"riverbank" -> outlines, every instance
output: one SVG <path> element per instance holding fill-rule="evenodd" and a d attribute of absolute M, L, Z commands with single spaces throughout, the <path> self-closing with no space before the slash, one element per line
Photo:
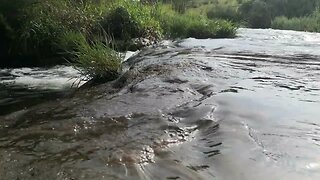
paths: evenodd
<path fill-rule="evenodd" d="M 199 14 L 183 13 L 175 12 L 171 4 L 150 4 L 147 2 L 129 1 L 123 0 L 111 1 L 103 0 L 97 1 L 91 0 L 85 1 L 69 0 L 47 0 L 36 2 L 32 0 L 21 2 L 16 0 L 12 1 L 7 0 L 0 9 L 0 49 L 1 67 L 34 66 L 50 66 L 67 62 L 71 62 L 77 67 L 86 75 L 92 78 L 109 80 L 116 78 L 121 70 L 121 58 L 115 51 L 137 50 L 154 44 L 165 38 L 185 38 L 189 37 L 202 38 L 214 38 L 235 37 L 236 26 L 229 22 L 224 20 L 210 20 L 205 16 Z"/>
<path fill-rule="evenodd" d="M 318 0 L 296 0 L 290 1 L 268 0 L 215 0 L 214 1 L 208 0 L 204 0 L 200 1 L 190 1 L 189 6 L 196 12 L 201 12 L 210 18 L 213 19 L 217 18 L 226 19 L 235 23 L 242 27 L 255 28 L 269 28 L 287 30 L 305 31 L 314 32 L 320 32 L 319 23 L 320 15 L 319 8 L 320 4 Z"/>

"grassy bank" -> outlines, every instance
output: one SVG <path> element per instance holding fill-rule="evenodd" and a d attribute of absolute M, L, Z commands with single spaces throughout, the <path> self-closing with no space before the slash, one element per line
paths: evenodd
<path fill-rule="evenodd" d="M 316 32 L 320 32 L 320 11 L 315 11 L 312 15 L 303 17 L 288 18 L 284 16 L 278 17 L 276 17 L 274 21 L 272 23 L 272 28 L 276 29 L 280 29 L 285 30 L 283 29 L 292 30 L 303 31 Z"/>
<path fill-rule="evenodd" d="M 236 27 L 228 21 L 224 20 L 208 19 L 205 15 L 198 13 L 193 13 L 179 9 L 180 6 L 185 7 L 182 0 L 180 4 L 174 3 L 153 3 L 151 0 L 142 2 L 127 0 L 27 0 L 23 1 L 17 0 L 5 0 L 1 4 L 6 5 L 0 7 L 0 66 L 35 66 L 52 65 L 67 62 L 71 62 L 82 70 L 83 73 L 93 78 L 100 79 L 111 79 L 115 78 L 121 69 L 120 57 L 115 51 L 124 51 L 130 49 L 138 49 L 156 42 L 163 38 L 184 38 L 188 37 L 205 38 L 213 38 L 232 37 L 235 35 Z"/>
<path fill-rule="evenodd" d="M 210 19 L 205 15 L 195 12 L 191 10 L 187 10 L 182 14 L 176 11 L 174 11 L 171 5 L 163 5 L 159 7 L 157 17 L 158 18 L 165 35 L 170 38 L 185 38 L 192 37 L 201 39 L 208 38 L 217 38 L 234 37 L 236 32 L 236 26 L 229 21 L 220 19 Z"/>
<path fill-rule="evenodd" d="M 289 0 L 291 1 L 283 0 L 209 0 L 195 1 L 197 5 L 193 7 L 194 11 L 202 12 L 206 13 L 209 19 L 225 19 L 244 27 L 257 28 L 268 28 L 287 29 L 307 31 L 314 31 L 319 32 L 318 28 L 317 15 L 317 10 L 320 6 L 320 0 Z"/>

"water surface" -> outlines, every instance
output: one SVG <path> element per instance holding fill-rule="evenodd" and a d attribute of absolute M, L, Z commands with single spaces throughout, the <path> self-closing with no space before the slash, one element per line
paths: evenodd
<path fill-rule="evenodd" d="M 15 95 L 11 98 L 2 95 L 0 121 L 0 173 L 4 179 L 210 179 L 231 180 L 235 179 L 252 180 L 286 179 L 295 180 L 320 178 L 320 48 L 320 34 L 290 31 L 239 29 L 237 39 L 214 39 L 200 40 L 189 38 L 181 42 L 165 43 L 156 48 L 144 50 L 124 64 L 128 71 L 119 79 L 113 82 L 82 90 L 47 100 L 22 108 L 10 108 L 10 102 L 27 97 Z M 37 89 L 29 93 L 39 99 L 36 92 L 50 89 L 51 85 L 38 83 L 43 79 L 63 93 L 73 83 L 66 79 L 77 77 L 77 73 L 71 70 L 65 70 L 57 76 L 44 75 L 48 70 L 29 69 L 33 77 L 44 76 L 29 83 L 16 77 L 10 78 L 13 70 L 1 70 L 1 92 L 16 92 L 15 87 L 27 86 L 28 91 L 23 90 L 21 94 Z M 55 83 L 55 80 L 62 78 L 64 83 Z M 26 102 L 36 100 L 31 96 Z"/>

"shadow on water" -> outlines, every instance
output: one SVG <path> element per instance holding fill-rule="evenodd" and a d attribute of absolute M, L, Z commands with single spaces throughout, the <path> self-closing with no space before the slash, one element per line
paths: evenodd
<path fill-rule="evenodd" d="M 36 90 L 20 87 L 10 87 L 4 86 L 0 84 L 0 93 L 2 98 L 0 101 L 0 116 L 4 115 L 20 110 L 27 109 L 35 105 L 52 100 L 53 100 L 59 97 L 62 97 L 68 93 L 66 91 L 50 90 Z"/>
<path fill-rule="evenodd" d="M 22 109 L 10 107 L 10 101 L 3 97 L 1 109 L 11 113 L 1 113 L 0 118 L 0 175 L 6 179 L 244 179 L 294 179 L 318 179 L 320 166 L 320 136 L 319 107 L 320 109 L 319 55 L 306 53 L 307 47 L 296 53 L 286 54 L 279 53 L 281 49 L 268 45 L 263 53 L 257 46 L 264 41 L 272 42 L 269 38 L 259 39 L 261 31 L 268 36 L 275 36 L 275 32 L 271 30 L 250 30 L 240 29 L 240 38 L 234 39 L 205 40 L 204 46 L 196 47 L 200 40 L 187 40 L 180 42 L 179 47 L 170 44 L 143 51 L 124 63 L 125 69 L 129 69 L 122 77 L 113 82 L 89 88 L 85 87 L 69 96 L 57 99 L 51 94 L 52 100 L 43 99 L 49 94 L 38 95 L 34 100 L 33 91 L 23 91 L 24 96 L 18 96 L 19 89 L 15 91 L 18 102 L 36 101 L 41 98 L 42 103 Z M 257 38 L 253 46 L 235 49 L 234 43 L 252 41 L 252 38 Z M 276 41 L 275 45 L 283 44 L 284 38 Z M 292 53 L 292 47 L 281 46 L 282 49 L 288 48 Z M 212 46 L 227 45 L 220 49 Z M 304 37 L 312 35 L 296 33 Z M 300 45 L 295 40 L 295 47 Z"/>

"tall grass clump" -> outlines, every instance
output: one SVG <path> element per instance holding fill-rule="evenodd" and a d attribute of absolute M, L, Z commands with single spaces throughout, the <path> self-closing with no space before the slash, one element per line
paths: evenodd
<path fill-rule="evenodd" d="M 22 53 L 34 55 L 40 58 L 57 55 L 56 39 L 58 39 L 65 31 L 72 30 L 79 31 L 85 34 L 89 33 L 90 29 L 94 26 L 99 17 L 99 11 L 91 4 L 85 1 L 70 0 L 43 0 L 36 3 L 34 3 L 24 8 L 23 13 L 24 14 L 23 25 L 17 32 L 21 35 L 18 39 L 18 48 L 22 50 Z"/>
<path fill-rule="evenodd" d="M 160 39 L 162 31 L 159 21 L 153 16 L 154 7 L 149 5 L 145 5 L 137 1 L 118 0 L 110 4 L 108 11 L 103 15 L 103 19 L 99 22 L 104 30 L 109 34 L 113 36 L 117 40 L 122 40 L 126 41 L 130 40 L 134 38 L 147 38 L 155 41 Z"/>
<path fill-rule="evenodd" d="M 89 42 L 86 38 L 83 33 L 70 31 L 65 33 L 60 39 L 60 46 L 64 49 L 66 54 L 65 57 L 68 57 L 69 60 L 72 60 L 72 64 L 84 75 L 91 79 L 93 79 L 96 81 L 103 82 L 113 80 L 118 77 L 121 70 L 121 58 L 118 53 L 102 42 L 98 41 L 99 42 Z"/>

